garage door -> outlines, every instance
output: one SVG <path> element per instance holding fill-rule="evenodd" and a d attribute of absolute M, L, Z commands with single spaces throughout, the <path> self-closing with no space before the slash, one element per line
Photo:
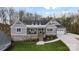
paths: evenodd
<path fill-rule="evenodd" d="M 59 35 L 62 35 L 66 33 L 63 31 L 57 31 L 58 36 Z"/>

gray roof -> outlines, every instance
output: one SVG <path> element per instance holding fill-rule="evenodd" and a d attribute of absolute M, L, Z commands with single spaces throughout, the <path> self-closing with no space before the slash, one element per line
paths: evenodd
<path fill-rule="evenodd" d="M 22 23 L 29 25 L 34 24 L 38 24 L 39 26 L 39 24 L 43 25 L 47 24 L 50 20 L 49 19 L 41 18 L 39 19 L 41 20 L 33 20 L 27 19 L 20 22 L 24 22 Z"/>
<path fill-rule="evenodd" d="M 0 50 L 3 50 L 7 48 L 8 47 L 7 44 L 10 43 L 11 43 L 11 38 L 5 34 L 5 33 L 0 31 Z"/>
<path fill-rule="evenodd" d="M 60 25 L 56 25 L 57 28 L 64 28 L 64 26 Z"/>

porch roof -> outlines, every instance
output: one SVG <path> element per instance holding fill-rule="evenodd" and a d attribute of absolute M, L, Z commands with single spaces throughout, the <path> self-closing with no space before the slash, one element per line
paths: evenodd
<path fill-rule="evenodd" d="M 46 28 L 46 25 L 26 25 L 26 27 L 31 28 Z"/>

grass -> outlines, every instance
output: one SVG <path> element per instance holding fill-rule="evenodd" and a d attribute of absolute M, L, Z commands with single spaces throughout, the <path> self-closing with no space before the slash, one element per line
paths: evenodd
<path fill-rule="evenodd" d="M 12 45 L 8 50 L 9 51 L 69 51 L 69 49 L 62 41 L 58 41 L 53 43 L 49 43 L 44 45 L 36 45 L 36 43 L 34 42 L 25 42 L 27 41 L 23 42 L 24 41 L 20 42 L 13 42 Z"/>

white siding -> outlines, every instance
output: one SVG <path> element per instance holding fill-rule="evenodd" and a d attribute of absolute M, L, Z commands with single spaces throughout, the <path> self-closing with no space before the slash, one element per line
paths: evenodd
<path fill-rule="evenodd" d="M 57 27 L 53 26 L 47 26 L 46 29 L 46 35 L 56 35 L 57 31 Z M 48 29 L 52 29 L 52 31 L 48 31 Z"/>
<path fill-rule="evenodd" d="M 25 38 L 27 34 L 27 28 L 24 24 L 19 21 L 18 21 L 12 25 L 11 28 L 11 35 L 14 41 L 25 40 Z M 17 32 L 18 27 L 19 29 L 20 27 L 21 31 Z"/>
<path fill-rule="evenodd" d="M 26 29 L 25 27 L 12 27 L 11 30 L 11 35 L 26 35 L 27 34 Z M 21 32 L 17 32 L 17 28 L 20 28 L 21 30 Z"/>

